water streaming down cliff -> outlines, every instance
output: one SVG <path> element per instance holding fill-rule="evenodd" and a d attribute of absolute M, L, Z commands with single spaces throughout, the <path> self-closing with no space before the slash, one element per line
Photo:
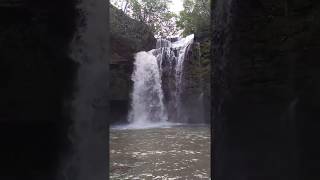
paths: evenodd
<path fill-rule="evenodd" d="M 132 76 L 132 79 L 134 83 L 134 87 L 132 95 L 132 110 L 129 115 L 129 122 L 133 122 L 137 124 L 143 124 L 147 122 L 162 122 L 167 121 L 167 116 L 163 102 L 163 93 L 161 85 L 160 71 L 158 67 L 157 60 L 155 56 L 153 56 L 151 52 L 143 52 L 136 53 L 135 60 L 135 70 Z"/>
<path fill-rule="evenodd" d="M 181 95 L 184 90 L 184 63 L 187 57 L 187 55 L 194 40 L 194 35 L 192 34 L 184 38 L 181 38 L 174 42 L 172 42 L 166 39 L 158 39 L 157 41 L 156 48 L 148 52 L 140 52 L 136 54 L 134 66 L 135 68 L 133 74 L 132 73 L 133 86 L 131 110 L 129 114 L 128 121 L 133 125 L 139 125 L 161 123 L 172 122 L 187 123 L 189 118 L 187 113 L 183 109 L 184 105 L 181 100 L 182 99 Z M 201 99 L 201 93 L 198 99 Z"/>

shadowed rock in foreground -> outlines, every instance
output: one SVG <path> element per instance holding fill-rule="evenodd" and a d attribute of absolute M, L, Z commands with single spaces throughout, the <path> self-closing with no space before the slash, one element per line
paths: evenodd
<path fill-rule="evenodd" d="M 242 180 L 269 179 L 294 180 L 299 179 L 307 180 L 319 177 L 319 148 L 315 147 L 317 141 L 320 115 L 320 63 L 319 59 L 320 45 L 320 24 L 318 20 L 320 16 L 320 2 L 309 0 L 284 1 L 254 0 L 242 1 L 230 0 L 226 1 L 218 0 L 215 5 L 213 44 L 213 85 L 212 96 L 214 131 L 215 136 L 214 143 L 214 159 L 213 163 L 215 180 L 229 180 L 233 179 Z"/>
<path fill-rule="evenodd" d="M 68 127 L 71 123 L 70 118 L 65 112 L 68 105 L 64 104 L 71 96 L 73 88 L 73 80 L 77 65 L 69 57 L 69 44 L 75 31 L 76 13 L 74 1 L 58 1 L 42 2 L 33 0 L 29 1 L 11 1 L 9 0 L 0 2 L 0 62 L 2 85 L 0 96 L 0 110 L 1 163 L 5 166 L 1 169 L 0 179 L 17 179 L 17 177 L 23 177 L 23 179 L 56 179 L 58 168 L 63 154 L 68 152 L 69 142 L 67 135 L 68 131 Z"/>

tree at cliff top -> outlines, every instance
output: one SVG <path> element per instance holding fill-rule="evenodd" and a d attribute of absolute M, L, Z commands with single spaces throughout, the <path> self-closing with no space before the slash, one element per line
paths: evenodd
<path fill-rule="evenodd" d="M 179 20 L 177 22 L 177 26 L 184 30 L 182 34 L 185 36 L 189 34 L 194 34 L 198 35 L 203 34 L 207 35 L 209 33 L 210 29 L 210 0 L 184 0 L 183 4 L 184 10 L 180 12 Z"/>
<path fill-rule="evenodd" d="M 200 47 L 201 53 L 201 63 L 204 68 L 200 70 L 204 73 L 209 74 L 210 68 L 210 38 L 209 40 L 210 32 L 210 21 L 211 17 L 210 14 L 211 10 L 210 7 L 210 3 L 214 3 L 210 0 L 184 0 L 183 4 L 184 10 L 181 11 L 179 15 L 179 19 L 176 24 L 179 28 L 183 29 L 182 35 L 185 36 L 191 34 L 195 34 L 197 41 L 202 42 L 200 43 L 201 49 Z"/>
<path fill-rule="evenodd" d="M 124 12 L 131 17 L 140 21 L 150 26 L 152 30 L 156 37 L 161 37 L 172 36 L 177 34 L 179 29 L 176 27 L 177 15 L 174 13 L 169 11 L 169 3 L 171 3 L 171 0 L 119 0 L 117 1 L 113 0 L 110 2 L 119 8 Z"/>

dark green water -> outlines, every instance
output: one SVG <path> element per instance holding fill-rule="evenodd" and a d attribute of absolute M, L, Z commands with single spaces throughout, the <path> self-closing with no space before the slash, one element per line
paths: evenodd
<path fill-rule="evenodd" d="M 144 129 L 132 129 L 124 130 L 110 129 L 110 179 L 165 179 L 169 180 L 184 179 L 190 179 L 194 180 L 199 179 L 210 179 L 210 128 L 202 126 L 187 126 L 181 127 L 160 128 Z"/>

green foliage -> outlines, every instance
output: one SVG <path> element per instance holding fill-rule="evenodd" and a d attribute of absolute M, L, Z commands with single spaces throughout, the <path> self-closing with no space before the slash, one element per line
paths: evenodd
<path fill-rule="evenodd" d="M 156 37 L 163 37 L 167 36 L 176 35 L 181 28 L 183 31 L 182 35 L 186 36 L 190 34 L 208 34 L 210 27 L 210 0 L 184 0 L 183 4 L 184 10 L 178 15 L 174 13 L 169 11 L 169 4 L 173 0 L 111 0 L 111 2 L 119 8 L 126 14 L 133 18 L 138 20 L 148 25 L 152 30 Z"/>
<path fill-rule="evenodd" d="M 184 0 L 183 7 L 184 5 L 184 10 L 180 12 L 180 17 L 178 21 L 177 22 L 177 26 L 183 29 L 183 35 L 185 36 L 189 34 L 197 34 L 202 33 L 209 32 L 210 28 L 210 0 Z"/>
<path fill-rule="evenodd" d="M 169 11 L 169 7 L 168 4 L 171 3 L 171 0 L 126 0 L 122 0 L 121 3 L 118 0 L 118 7 L 122 9 L 125 13 L 133 18 L 138 20 L 148 25 L 152 30 L 155 36 L 162 37 L 169 36 L 175 34 L 178 30 L 176 27 L 175 23 L 177 19 L 177 15 Z"/>

